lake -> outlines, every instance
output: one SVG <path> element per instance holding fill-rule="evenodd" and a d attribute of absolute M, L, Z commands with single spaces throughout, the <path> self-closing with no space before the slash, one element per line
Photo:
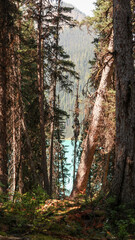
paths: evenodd
<path fill-rule="evenodd" d="M 70 195 L 71 192 L 73 187 L 73 157 L 74 147 L 71 143 L 71 140 L 64 140 L 63 142 L 66 147 L 66 151 L 67 151 L 66 155 L 65 155 L 67 159 L 66 163 L 69 164 L 70 164 L 69 167 L 69 172 L 70 176 L 67 178 L 66 184 L 65 186 L 68 191 L 68 194 L 65 195 Z M 79 141 L 78 142 L 79 144 Z"/>

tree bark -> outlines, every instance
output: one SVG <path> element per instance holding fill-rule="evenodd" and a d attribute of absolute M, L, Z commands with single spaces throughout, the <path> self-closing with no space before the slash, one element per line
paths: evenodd
<path fill-rule="evenodd" d="M 45 125 L 44 122 L 44 86 L 43 61 L 43 47 L 42 28 L 42 19 L 43 7 L 42 0 L 40 0 L 39 4 L 38 23 L 38 43 L 37 47 L 38 53 L 37 65 L 38 71 L 38 84 L 39 100 L 39 104 L 40 122 L 40 126 L 41 144 L 42 160 L 43 178 L 44 184 L 44 188 L 48 194 L 49 192 L 49 188 L 48 173 L 47 169 L 46 150 L 46 141 L 44 125 Z"/>
<path fill-rule="evenodd" d="M 0 191 L 4 192 L 5 190 L 6 192 L 7 184 L 7 151 L 6 153 L 7 147 L 7 140 L 6 133 L 7 135 L 6 128 L 6 105 L 7 85 L 7 77 L 6 73 L 7 57 L 7 52 L 6 54 L 7 46 L 7 25 L 6 6 L 6 0 L 5 2 L 4 0 L 0 2 L 0 47 L 0 182 L 2 183 L 2 187 L 0 184 Z"/>
<path fill-rule="evenodd" d="M 106 161 L 105 165 L 103 178 L 102 185 L 102 190 L 105 191 L 106 189 L 107 183 L 107 179 L 109 167 L 110 159 L 110 152 L 108 152 L 107 156 L 104 157 L 106 157 Z"/>
<path fill-rule="evenodd" d="M 52 89 L 51 91 L 52 93 L 50 109 L 51 107 L 51 118 L 52 118 L 51 122 L 50 133 L 51 137 L 50 150 L 50 196 L 52 196 L 53 186 L 53 172 L 54 156 L 54 138 L 55 122 L 54 124 L 55 119 L 55 115 L 56 99 L 56 78 L 53 79 L 54 82 L 52 84 Z"/>
<path fill-rule="evenodd" d="M 90 127 L 89 127 L 87 135 L 83 145 L 83 150 L 76 178 L 71 195 L 71 197 L 75 197 L 79 194 L 84 194 L 86 190 L 89 174 L 91 166 L 97 143 L 98 133 L 98 128 L 102 112 L 103 105 L 105 92 L 106 92 L 107 84 L 109 82 L 107 82 L 111 69 L 113 65 L 113 61 L 112 54 L 108 54 L 104 62 L 105 66 L 102 72 L 102 74 L 100 84 L 97 93 L 97 95 L 92 114 L 92 119 Z M 109 51 L 113 52 L 113 36 L 111 36 L 110 41 L 109 47 Z"/>
<path fill-rule="evenodd" d="M 77 87 L 76 92 L 77 90 L 76 97 L 75 107 L 74 114 L 74 126 L 73 124 L 74 132 L 74 140 L 73 138 L 74 144 L 74 152 L 73 167 L 73 183 L 74 185 L 75 177 L 76 170 L 77 154 L 77 144 L 80 131 L 79 116 L 79 78 L 77 82 Z"/>
<path fill-rule="evenodd" d="M 115 58 L 116 74 L 116 162 L 114 179 L 112 185 L 112 193 L 116 196 L 118 203 L 135 203 L 135 83 L 133 62 L 132 51 L 132 43 L 131 20 L 131 11 L 130 0 L 114 0 L 114 50 L 116 54 Z"/>
<path fill-rule="evenodd" d="M 61 0 L 58 0 L 57 13 L 56 33 L 55 37 L 56 45 L 55 54 L 54 52 L 55 57 L 54 68 L 54 72 L 52 74 L 51 92 L 51 105 L 50 103 L 52 121 L 51 124 L 51 130 L 50 132 L 51 136 L 50 153 L 50 196 L 52 195 L 53 181 L 53 174 L 54 156 L 54 140 L 55 122 L 55 117 L 56 99 L 56 94 L 57 76 L 57 69 L 58 53 L 59 35 L 59 18 L 60 6 Z"/>
<path fill-rule="evenodd" d="M 16 144 L 17 146 L 16 139 L 16 132 L 15 117 L 15 99 L 14 90 L 12 94 L 13 101 L 12 105 L 13 104 L 11 111 L 12 109 L 12 153 L 11 157 L 12 155 L 11 160 L 12 168 L 10 173 L 11 177 L 10 175 L 11 179 L 11 186 L 10 184 L 11 189 L 10 187 L 11 198 L 13 201 L 14 192 L 15 194 L 16 184 L 16 173 L 17 157 L 17 153 Z"/>

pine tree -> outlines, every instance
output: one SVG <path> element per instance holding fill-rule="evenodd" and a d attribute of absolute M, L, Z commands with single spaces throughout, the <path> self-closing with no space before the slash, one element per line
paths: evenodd
<path fill-rule="evenodd" d="M 49 184 L 47 167 L 46 150 L 46 141 L 45 132 L 44 125 L 45 127 L 44 116 L 44 76 L 43 57 L 43 36 L 42 38 L 43 32 L 43 18 L 42 20 L 43 11 L 45 11 L 44 7 L 43 2 L 42 0 L 39 1 L 38 12 L 38 16 L 37 20 L 38 26 L 37 25 L 38 35 L 38 40 L 37 47 L 38 55 L 37 60 L 38 78 L 38 84 L 39 100 L 39 104 L 40 122 L 40 128 L 41 140 L 42 158 L 43 177 L 44 179 L 44 188 L 48 194 L 49 192 Z"/>
<path fill-rule="evenodd" d="M 67 160 L 65 156 L 66 151 L 66 147 L 63 142 L 65 138 L 65 130 L 66 118 L 68 117 L 66 112 L 60 109 L 60 99 L 58 94 L 58 102 L 56 112 L 55 127 L 56 125 L 55 134 L 55 151 L 54 166 L 55 172 L 54 170 L 53 179 L 53 193 L 55 193 L 58 198 L 64 197 L 65 195 L 66 190 L 65 185 L 68 175 L 68 169 L 66 165 L 66 160 Z"/>
<path fill-rule="evenodd" d="M 50 110 L 50 164 L 50 195 L 52 195 L 54 166 L 55 156 L 54 151 L 55 147 L 54 143 L 55 139 L 55 132 L 56 128 L 55 124 L 57 116 L 56 115 L 56 106 L 57 88 L 71 92 L 71 89 L 72 83 L 69 77 L 69 76 L 73 76 L 78 78 L 78 74 L 75 72 L 74 67 L 75 67 L 73 63 L 69 60 L 69 56 L 65 53 L 63 49 L 59 44 L 60 31 L 62 28 L 64 23 L 68 23 L 70 26 L 71 17 L 67 17 L 67 13 L 72 10 L 70 8 L 62 7 L 61 5 L 61 1 L 57 1 L 56 5 L 54 5 L 54 9 L 52 11 L 52 18 L 48 19 L 50 29 L 50 33 L 49 37 L 45 41 L 45 55 L 46 71 L 46 75 L 47 81 L 50 86 L 49 102 Z"/>
<path fill-rule="evenodd" d="M 78 139 L 80 132 L 79 116 L 79 78 L 77 82 L 76 95 L 76 99 L 74 113 L 73 112 L 74 118 L 74 123 L 72 127 L 73 127 L 73 129 L 74 135 L 72 139 L 74 146 L 73 162 L 73 184 L 75 180 L 76 166 L 78 153 L 77 148 Z"/>
<path fill-rule="evenodd" d="M 98 135 L 98 128 L 102 112 L 103 105 L 104 95 L 106 91 L 108 77 L 111 70 L 111 68 L 113 64 L 113 60 L 112 55 L 109 54 L 106 58 L 104 62 L 105 66 L 102 73 L 101 80 L 98 90 L 96 99 L 92 113 L 92 117 L 91 124 L 90 124 L 86 138 L 83 144 L 83 151 L 81 157 L 80 163 L 79 165 L 75 183 L 72 191 L 71 196 L 74 197 L 80 193 L 85 193 L 90 170 L 93 159 L 96 147 Z M 112 44 L 112 39 L 110 41 Z"/>
<path fill-rule="evenodd" d="M 132 40 L 133 36 L 132 36 L 131 13 L 131 9 L 130 0 L 122 1 L 114 0 L 114 42 L 115 60 L 116 82 L 116 164 L 114 178 L 112 186 L 112 191 L 116 196 L 118 203 L 125 203 L 129 204 L 131 203 L 135 204 L 135 153 L 134 149 L 135 141 L 135 130 L 134 132 L 135 124 L 135 82 L 133 62 L 132 52 L 133 50 Z"/>
<path fill-rule="evenodd" d="M 108 84 L 110 80 L 110 76 L 112 75 L 113 63 L 113 44 L 112 21 L 111 15 L 112 11 L 112 5 L 108 0 L 105 4 L 101 0 L 97 1 L 97 6 L 98 10 L 95 14 L 94 18 L 90 19 L 90 24 L 93 23 L 97 26 L 95 26 L 98 30 L 99 38 L 96 47 L 96 53 L 95 51 L 96 60 L 92 70 L 92 74 L 90 78 L 93 84 L 93 80 L 95 78 L 94 87 L 97 88 L 95 101 L 91 116 L 91 120 L 89 124 L 87 135 L 83 143 L 83 149 L 76 179 L 71 196 L 73 197 L 80 193 L 85 193 L 86 189 L 91 166 L 93 161 L 93 157 L 97 146 L 99 135 L 99 128 L 103 110 L 104 103 L 104 99 L 107 91 Z M 102 7 L 103 12 L 99 11 Z M 106 21 L 104 20 L 106 15 Z M 100 22 L 102 18 L 102 23 Z M 109 45 L 107 48 L 107 44 Z M 101 49 L 102 46 L 102 51 Z M 99 82 L 100 79 L 100 84 Z"/>
<path fill-rule="evenodd" d="M 1 88 L 0 93 L 0 109 L 1 120 L 0 127 L 1 127 L 0 132 L 0 163 L 1 175 L 0 180 L 5 187 L 1 188 L 1 190 L 5 190 L 7 187 L 7 183 L 8 177 L 7 172 L 8 172 L 7 168 L 8 160 L 8 137 L 9 139 L 8 132 L 8 121 L 7 114 L 8 116 L 8 111 L 12 111 L 9 105 L 9 100 L 11 96 L 10 90 L 14 83 L 12 80 L 13 80 L 12 76 L 12 69 L 14 72 L 14 69 L 15 65 L 12 65 L 13 56 L 12 51 L 12 45 L 14 41 L 14 36 L 16 32 L 15 22 L 16 18 L 17 11 L 16 2 L 13 2 L 9 0 L 3 0 L 0 5 L 1 16 L 0 25 L 1 23 L 0 45 L 1 56 L 0 73 L 1 78 L 0 85 Z M 12 125 L 10 135 L 13 133 L 13 127 Z M 12 110 L 15 110 L 14 106 Z M 17 80 L 15 83 L 17 84 Z M 14 98 L 14 94 L 12 97 Z"/>
<path fill-rule="evenodd" d="M 0 6 L 0 29 L 1 27 L 0 36 L 0 82 L 0 182 L 1 184 L 0 189 L 1 191 L 5 191 L 7 187 L 7 151 L 6 153 L 7 145 L 7 138 L 6 133 L 7 135 L 6 128 L 6 110 L 7 90 L 7 52 L 8 36 L 8 32 L 7 13 L 8 15 L 7 7 L 8 1 L 1 1 Z"/>

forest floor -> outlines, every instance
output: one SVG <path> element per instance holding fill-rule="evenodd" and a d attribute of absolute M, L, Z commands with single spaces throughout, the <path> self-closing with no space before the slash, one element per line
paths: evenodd
<path fill-rule="evenodd" d="M 106 206 L 103 201 L 99 199 L 91 203 L 90 201 L 77 199 L 75 201 L 69 200 L 63 200 L 49 199 L 44 202 L 44 204 L 34 205 L 35 198 L 33 198 L 31 203 L 20 204 L 19 202 L 11 203 L 5 207 L 0 206 L 0 239 L 7 240 L 75 240 L 102 240 L 113 239 L 122 240 L 129 239 L 127 240 L 135 239 L 135 211 L 131 208 L 127 213 L 123 206 L 122 209 L 118 209 L 114 208 L 110 210 L 110 204 L 113 205 L 113 201 L 112 198 Z"/>

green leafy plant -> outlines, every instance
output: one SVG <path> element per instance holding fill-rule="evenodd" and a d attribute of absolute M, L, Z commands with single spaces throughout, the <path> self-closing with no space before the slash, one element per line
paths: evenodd
<path fill-rule="evenodd" d="M 28 228 L 33 224 L 33 222 L 37 215 L 38 209 L 40 205 L 45 203 L 45 202 L 48 198 L 48 196 L 44 190 L 40 187 L 36 187 L 38 188 L 34 189 L 30 192 L 24 193 L 26 194 L 21 194 L 17 192 L 15 192 L 14 197 L 12 202 L 6 195 L 6 201 L 3 200 L 5 200 L 5 196 L 1 194 L 0 199 L 2 203 L 0 210 L 1 214 L 0 217 L 0 221 L 2 221 L 2 223 L 7 224 L 9 227 L 9 232 L 22 232 Z M 2 230 L 0 227 L 0 231 Z"/>
<path fill-rule="evenodd" d="M 131 208 L 130 208 L 126 205 L 117 205 L 116 202 L 115 197 L 112 197 L 112 196 L 106 200 L 106 204 L 107 214 L 106 222 L 104 225 L 104 232 L 106 232 L 107 234 L 108 231 L 112 233 L 112 235 L 116 237 L 116 239 L 120 240 L 124 240 L 129 239 L 129 235 L 134 235 L 135 233 L 135 209 Z"/>

